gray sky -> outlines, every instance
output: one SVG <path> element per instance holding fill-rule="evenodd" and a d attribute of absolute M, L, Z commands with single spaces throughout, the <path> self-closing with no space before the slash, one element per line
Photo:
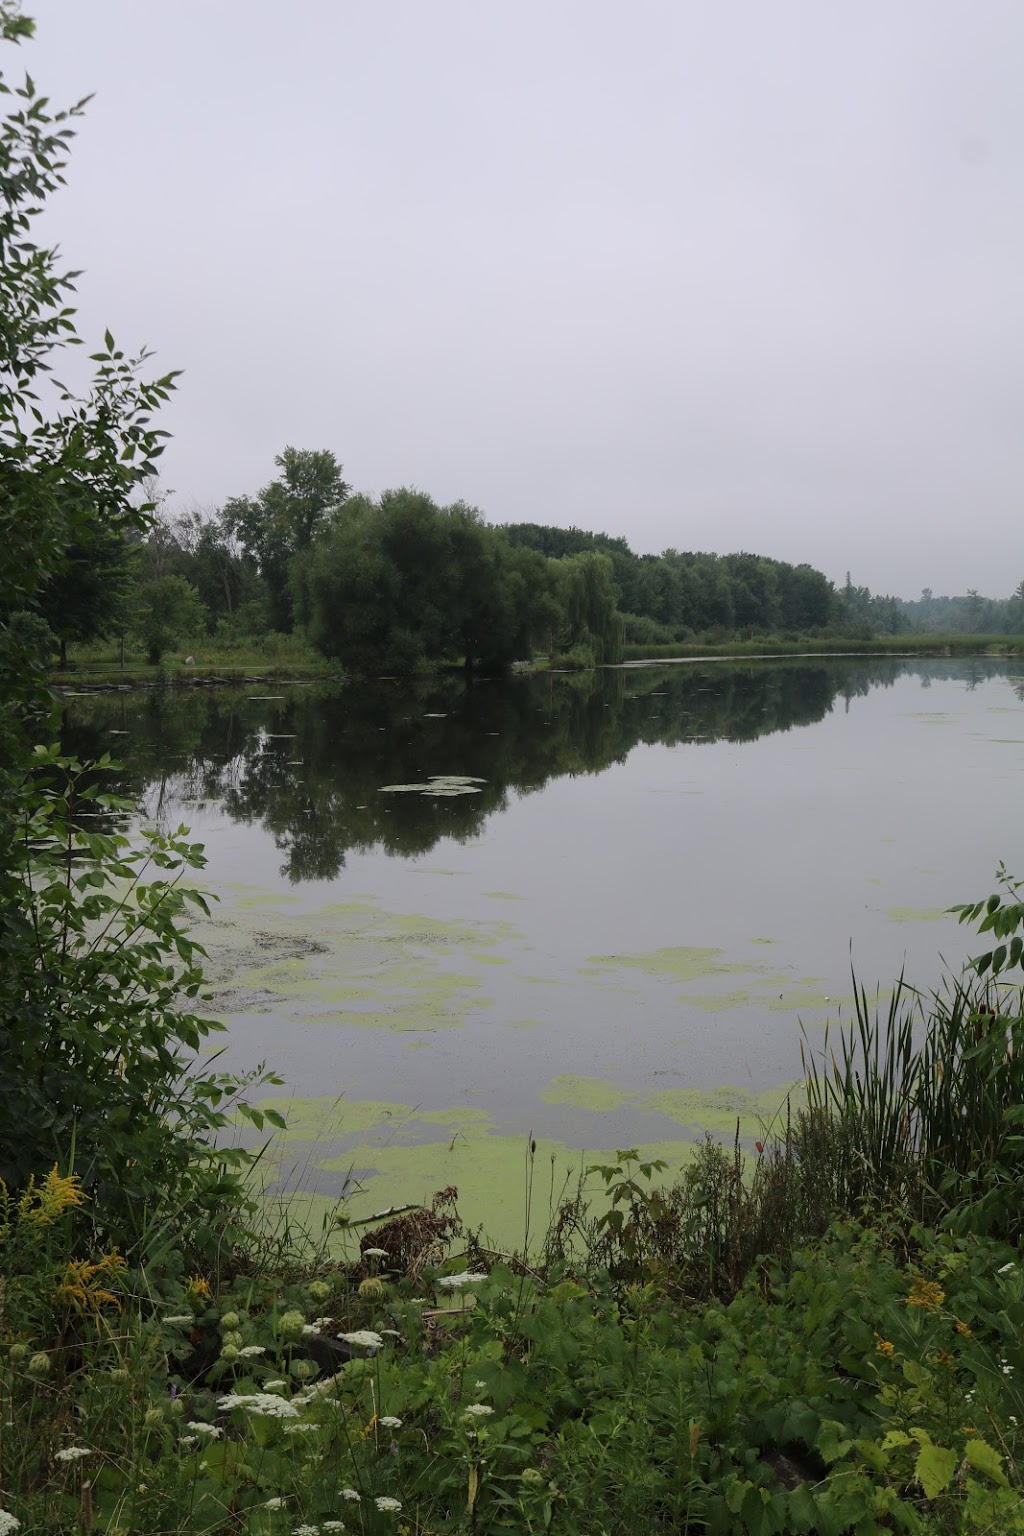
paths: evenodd
<path fill-rule="evenodd" d="M 211 505 L 264 484 L 283 445 L 334 449 L 360 491 L 412 483 L 444 502 L 464 497 L 494 521 L 533 520 L 624 533 L 635 550 L 743 548 L 813 565 L 884 592 L 979 590 L 1003 597 L 1024 577 L 1024 4 L 1019 0 L 346 0 L 172 0 L 25 0 L 39 23 L 36 41 L 2 53 L 7 78 L 26 69 L 58 104 L 95 92 L 46 230 L 78 268 L 80 327 L 90 341 L 108 325 L 124 347 L 155 346 L 160 367 L 186 370 L 163 424 L 174 433 L 163 476 L 180 497 Z"/>

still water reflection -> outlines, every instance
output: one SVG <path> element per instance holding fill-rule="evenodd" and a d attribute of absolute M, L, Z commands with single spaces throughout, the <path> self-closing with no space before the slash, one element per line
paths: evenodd
<path fill-rule="evenodd" d="M 850 946 L 861 981 L 888 984 L 903 965 L 925 987 L 937 980 L 939 951 L 959 965 L 967 941 L 942 909 L 989 891 L 996 861 L 1024 867 L 1016 808 L 1024 763 L 1024 661 L 810 659 L 644 666 L 573 676 L 524 677 L 466 687 L 463 681 L 102 696 L 68 700 L 66 744 L 84 756 L 109 750 L 123 760 L 123 786 L 150 820 L 189 824 L 209 854 L 208 883 L 222 897 L 207 939 L 217 1012 L 228 1022 L 232 1065 L 268 1058 L 294 1093 L 292 1141 L 302 1181 L 338 1194 L 353 1158 L 379 1199 L 406 1196 L 451 1172 L 500 1182 L 499 1158 L 529 1130 L 556 1147 L 666 1146 L 705 1127 L 727 1131 L 742 1112 L 745 1130 L 798 1072 L 800 1023 L 819 1041 L 822 1022 L 848 1009 Z"/>

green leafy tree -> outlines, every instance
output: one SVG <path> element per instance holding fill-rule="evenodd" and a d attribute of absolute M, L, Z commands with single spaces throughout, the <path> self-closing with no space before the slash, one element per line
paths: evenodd
<path fill-rule="evenodd" d="M 88 542 L 72 544 L 65 549 L 58 569 L 42 590 L 38 605 L 40 613 L 59 642 L 61 666 L 66 665 L 68 642 L 83 642 L 121 632 L 122 616 L 131 597 L 135 579 L 135 553 L 122 528 L 115 524 L 89 529 Z"/>
<path fill-rule="evenodd" d="M 198 593 L 182 575 L 167 575 L 144 583 L 139 587 L 134 625 L 135 631 L 144 642 L 149 662 L 156 665 L 177 641 L 199 635 L 205 628 L 205 612 Z"/>
<path fill-rule="evenodd" d="M 145 354 L 134 360 L 118 349 L 109 333 L 92 359 L 96 366 L 91 386 L 80 399 L 52 380 L 52 363 L 62 347 L 78 343 L 70 299 L 77 273 L 61 268 L 56 249 L 38 243 L 33 228 L 48 196 L 63 184 L 73 122 L 85 104 L 53 113 L 29 76 L 17 87 L 0 75 L 0 93 L 12 103 L 0 129 L 0 691 L 8 707 L 0 724 L 0 763 L 13 764 L 48 711 L 43 655 L 30 652 L 10 629 L 14 613 L 40 610 L 48 586 L 67 571 L 73 551 L 91 549 L 106 529 L 144 526 L 146 510 L 132 505 L 132 491 L 154 470 L 164 434 L 150 424 L 154 409 L 168 397 L 174 374 L 144 382 L 138 377 Z M 8 3 L 0 7 L 0 44 L 17 44 L 31 37 L 35 25 Z"/>
<path fill-rule="evenodd" d="M 49 194 L 62 184 L 75 108 L 53 114 L 29 78 L 17 89 L 0 76 L 0 93 L 14 100 L 0 128 L 0 688 L 6 708 L 0 715 L 0 1172 L 12 1189 L 55 1166 L 81 1174 L 95 1202 L 96 1219 L 114 1241 L 138 1243 L 141 1222 L 181 1220 L 183 1200 L 198 1206 L 199 1218 L 189 1229 L 200 1241 L 242 1195 L 229 1162 L 209 1140 L 234 1082 L 191 1062 L 208 1027 L 180 1007 L 200 986 L 195 954 L 180 923 L 190 898 L 180 883 L 181 871 L 198 860 L 181 837 L 146 837 L 138 850 L 79 813 L 123 814 L 127 807 L 102 800 L 82 778 L 80 766 L 33 742 L 56 730 L 44 673 L 53 634 L 40 615 L 53 585 L 69 571 L 73 553 L 147 526 L 147 508 L 134 495 L 154 469 L 163 436 L 150 419 L 173 385 L 173 374 L 147 383 L 108 333 L 96 354 L 93 384 L 80 399 L 52 380 L 51 370 L 64 346 L 78 342 L 69 300 L 75 274 L 59 269 L 56 252 L 34 239 L 34 223 Z M 33 23 L 0 0 L 0 44 L 18 44 L 32 35 Z"/>
<path fill-rule="evenodd" d="M 293 624 L 293 597 L 290 588 L 290 566 L 294 557 L 308 550 L 317 534 L 324 530 L 349 496 L 350 486 L 344 481 L 342 467 L 333 453 L 325 450 L 300 450 L 288 447 L 274 460 L 281 473 L 254 497 L 234 497 L 223 506 L 220 516 L 224 531 L 238 542 L 255 563 L 269 590 L 273 627 L 287 631 Z"/>

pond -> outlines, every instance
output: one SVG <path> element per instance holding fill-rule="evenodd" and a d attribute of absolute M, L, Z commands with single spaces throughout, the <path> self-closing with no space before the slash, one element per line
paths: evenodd
<path fill-rule="evenodd" d="M 647 665 L 466 684 L 463 679 L 98 695 L 68 699 L 65 744 L 86 756 L 108 750 L 123 763 L 122 784 L 148 821 L 189 825 L 209 857 L 203 883 L 219 900 L 199 935 L 210 953 L 211 1013 L 229 1026 L 221 1064 L 243 1070 L 264 1059 L 288 1084 L 273 1100 L 290 1121 L 266 1160 L 271 1184 L 318 1216 L 345 1200 L 355 1216 L 457 1184 L 465 1214 L 505 1242 L 523 1241 L 528 1174 L 532 1177 L 532 1238 L 560 1193 L 595 1156 L 636 1144 L 678 1166 L 703 1131 L 752 1139 L 800 1074 L 801 1035 L 812 1050 L 852 1012 L 852 977 L 884 998 L 900 971 L 926 991 L 971 953 L 971 938 L 943 909 L 990 892 L 998 860 L 1021 867 L 1019 799 L 1024 763 L 1024 660 L 804 658 Z"/>

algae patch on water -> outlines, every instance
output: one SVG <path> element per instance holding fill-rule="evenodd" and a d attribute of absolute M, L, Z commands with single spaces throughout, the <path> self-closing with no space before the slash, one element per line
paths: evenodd
<path fill-rule="evenodd" d="M 741 974 L 751 971 L 751 966 L 727 962 L 724 958 L 725 951 L 718 948 L 684 947 L 665 947 L 647 953 L 598 956 L 590 956 L 581 970 L 582 974 L 599 975 L 610 970 L 622 968 L 639 970 L 647 974 L 682 982 L 688 982 L 716 975 Z"/>
<path fill-rule="evenodd" d="M 550 1104 L 559 1104 L 599 1112 L 618 1110 L 631 1097 L 627 1092 L 603 1080 L 571 1074 L 563 1074 L 550 1080 L 541 1095 L 543 1101 Z"/>
<path fill-rule="evenodd" d="M 506 921 L 447 921 L 422 914 L 388 912 L 370 900 L 335 903 L 303 916 L 280 911 L 271 918 L 265 902 L 239 890 L 210 923 L 196 925 L 195 934 L 208 948 L 213 1014 L 223 1016 L 249 1013 L 276 1014 L 282 1021 L 331 1023 L 343 1026 L 423 1033 L 462 1025 L 491 1003 L 482 993 L 479 967 L 507 964 L 507 956 L 497 952 L 521 941 L 518 929 Z"/>

